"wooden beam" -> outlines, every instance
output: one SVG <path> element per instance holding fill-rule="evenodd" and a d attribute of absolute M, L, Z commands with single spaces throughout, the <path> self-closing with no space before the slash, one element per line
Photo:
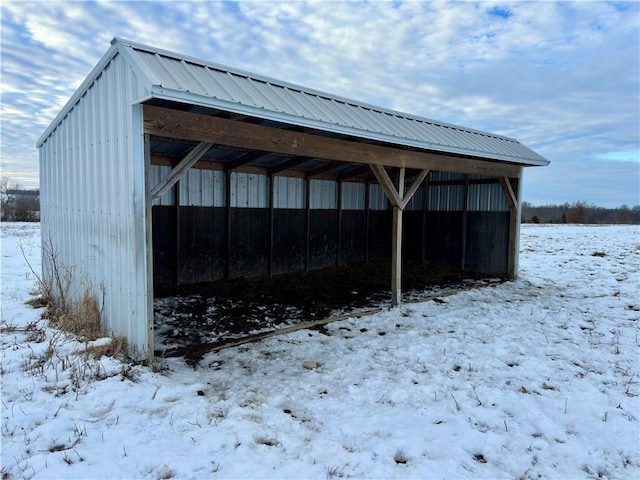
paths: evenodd
<path fill-rule="evenodd" d="M 213 145 L 213 143 L 207 142 L 201 142 L 196 146 L 173 168 L 173 170 L 155 186 L 151 192 L 151 198 L 152 202 L 156 202 L 178 181 L 180 177 L 200 159 Z"/>
<path fill-rule="evenodd" d="M 357 176 L 360 176 L 370 171 L 370 167 L 368 165 L 364 165 L 356 168 L 352 170 L 339 175 L 338 179 L 343 181 Z"/>
<path fill-rule="evenodd" d="M 398 184 L 396 187 L 398 194 L 398 196 L 402 202 L 404 194 L 405 183 L 406 173 L 406 168 L 401 166 L 398 170 Z M 401 201 L 400 207 L 402 207 L 402 203 Z"/>
<path fill-rule="evenodd" d="M 326 165 L 321 166 L 307 172 L 305 173 L 309 178 L 317 176 L 328 172 L 343 165 L 343 162 L 332 161 L 334 162 L 330 162 Z"/>
<path fill-rule="evenodd" d="M 251 124 L 245 122 L 223 119 L 210 116 L 148 105 L 144 105 L 144 132 L 149 134 L 180 139 L 211 142 L 222 145 L 282 154 L 356 163 L 409 168 L 499 176 L 518 177 L 520 169 L 519 165 L 479 158 L 465 158 L 452 155 L 370 144 Z"/>
<path fill-rule="evenodd" d="M 283 169 L 274 172 L 270 167 L 244 164 L 233 169 L 234 172 L 255 174 L 268 176 L 273 173 L 279 176 L 297 178 L 305 178 L 306 174 L 304 170 Z M 200 160 L 191 168 L 196 169 L 211 170 L 225 172 L 228 168 L 228 163 L 205 160 Z M 180 160 L 175 157 L 155 155 L 151 157 L 151 165 L 157 165 L 174 167 Z M 330 173 L 316 174 L 313 178 L 318 179 L 334 181 L 340 181 L 340 176 Z M 364 183 L 368 180 L 364 178 L 354 178 L 349 181 L 356 183 Z M 370 168 L 367 164 L 366 169 Z M 311 160 L 307 158 L 305 161 Z"/>
<path fill-rule="evenodd" d="M 513 189 L 509 178 L 505 177 L 501 177 L 499 180 L 506 198 L 509 205 L 510 209 L 518 209 L 518 204 L 517 197 Z"/>
<path fill-rule="evenodd" d="M 396 187 L 388 174 L 383 167 L 376 165 L 370 165 L 370 167 L 391 203 L 394 207 L 396 206 L 403 210 L 416 192 L 428 174 L 430 170 L 422 170 L 414 180 L 405 194 L 401 194 L 400 191 L 396 190 Z M 405 176 L 404 169 L 401 167 L 400 172 L 399 188 L 404 192 L 404 180 Z"/>
<path fill-rule="evenodd" d="M 227 163 L 225 168 L 228 170 L 233 170 L 252 161 L 257 159 L 266 155 L 266 152 L 260 151 L 253 151 L 243 155 L 237 159 Z"/>
<path fill-rule="evenodd" d="M 414 180 L 407 191 L 402 197 L 402 204 L 401 206 L 403 210 L 409 202 L 420 186 L 420 185 L 429 173 L 429 170 L 422 170 Z"/>
<path fill-rule="evenodd" d="M 274 166 L 270 168 L 271 173 L 275 174 L 280 172 L 302 164 L 310 160 L 309 158 L 305 157 L 299 157 L 297 156 Z"/>
<path fill-rule="evenodd" d="M 394 207 L 400 207 L 402 200 L 398 194 L 398 193 L 393 182 L 386 171 L 385 168 L 379 165 L 372 164 L 370 167 L 375 176 L 386 195 L 389 200 Z"/>

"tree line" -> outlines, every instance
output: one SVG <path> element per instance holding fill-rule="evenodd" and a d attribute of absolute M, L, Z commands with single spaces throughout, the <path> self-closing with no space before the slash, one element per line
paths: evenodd
<path fill-rule="evenodd" d="M 582 201 L 570 204 L 535 206 L 527 202 L 522 202 L 522 216 L 521 218 L 523 223 L 553 223 L 576 224 L 640 224 L 640 205 L 633 206 L 623 205 L 617 208 L 604 208 Z"/>
<path fill-rule="evenodd" d="M 19 183 L 11 181 L 10 177 L 2 176 L 0 179 L 0 219 L 4 221 L 21 222 L 19 221 L 34 222 L 39 221 L 40 217 L 40 197 L 39 190 L 25 190 Z"/>

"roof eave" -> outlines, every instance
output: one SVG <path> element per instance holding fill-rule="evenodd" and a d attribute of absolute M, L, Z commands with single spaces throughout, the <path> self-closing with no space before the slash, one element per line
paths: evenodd
<path fill-rule="evenodd" d="M 535 158 L 527 158 L 504 155 L 440 145 L 387 135 L 376 132 L 352 128 L 288 114 L 249 106 L 224 100 L 172 89 L 168 89 L 158 85 L 154 85 L 151 90 L 150 98 L 188 104 L 217 109 L 225 111 L 293 125 L 311 128 L 318 130 L 363 138 L 403 146 L 407 146 L 440 153 L 462 155 L 485 159 L 518 164 L 524 166 L 547 166 L 550 162 L 534 152 Z"/>

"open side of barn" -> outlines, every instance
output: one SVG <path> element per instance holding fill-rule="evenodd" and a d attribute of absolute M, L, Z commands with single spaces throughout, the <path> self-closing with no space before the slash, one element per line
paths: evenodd
<path fill-rule="evenodd" d="M 115 38 L 113 45 L 37 143 L 40 149 L 43 240 L 50 241 L 62 264 L 75 268 L 73 292 L 88 289 L 102 304 L 104 321 L 113 334 L 126 336 L 139 355 L 153 353 L 153 296 L 190 285 L 240 277 L 254 277 L 312 270 L 382 258 L 391 259 L 390 279 L 393 304 L 401 301 L 401 261 L 426 262 L 513 278 L 517 274 L 520 197 L 523 167 L 546 165 L 548 161 L 513 139 L 396 112 Z"/>

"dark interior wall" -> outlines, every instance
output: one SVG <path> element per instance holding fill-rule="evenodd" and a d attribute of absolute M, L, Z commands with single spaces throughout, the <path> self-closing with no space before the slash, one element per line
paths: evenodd
<path fill-rule="evenodd" d="M 425 213 L 425 261 L 439 265 L 459 269 L 462 261 L 462 250 L 463 212 L 459 211 L 429 211 Z"/>
<path fill-rule="evenodd" d="M 475 271 L 504 275 L 508 274 L 509 225 L 510 216 L 509 212 L 469 212 L 467 215 L 465 269 Z"/>
<path fill-rule="evenodd" d="M 155 206 L 153 212 L 154 286 L 157 294 L 171 292 L 176 286 L 210 282 L 223 279 L 228 270 L 229 278 L 265 276 L 269 274 L 270 260 L 270 238 L 274 238 L 270 273 L 275 274 L 303 271 L 307 265 L 307 247 L 309 252 L 308 266 L 310 270 L 361 262 L 378 258 L 389 259 L 391 247 L 391 210 L 355 210 L 309 209 L 309 241 L 307 246 L 306 233 L 307 209 L 273 209 L 273 231 L 270 230 L 270 208 L 231 208 L 229 222 L 229 261 L 227 266 L 227 209 L 223 207 Z M 463 264 L 463 233 L 465 238 L 464 269 L 506 276 L 509 233 L 509 212 L 419 211 L 403 212 L 403 260 L 408 261 L 423 261 L 460 270 Z M 176 231 L 177 220 L 181 229 Z"/>
<path fill-rule="evenodd" d="M 272 273 L 278 274 L 305 270 L 306 249 L 306 237 L 305 233 L 306 217 L 306 211 L 303 209 L 274 209 L 273 248 L 273 262 Z"/>
<path fill-rule="evenodd" d="M 227 215 L 225 207 L 167 206 L 153 206 L 154 287 L 157 294 L 171 292 L 175 286 L 211 282 L 225 278 L 228 269 L 228 278 L 265 276 L 269 274 L 270 238 L 274 238 L 270 273 L 278 274 L 302 271 L 307 267 L 307 247 L 309 252 L 308 267 L 311 270 L 366 261 L 369 258 L 390 258 L 390 213 L 386 211 L 370 211 L 368 216 L 364 210 L 342 210 L 339 215 L 336 209 L 309 209 L 309 241 L 307 246 L 306 233 L 307 209 L 273 209 L 273 232 L 270 231 L 270 210 L 266 208 L 231 208 L 229 222 L 229 261 L 227 266 Z M 365 229 L 367 217 L 370 223 Z M 177 232 L 176 221 L 180 225 Z"/>

